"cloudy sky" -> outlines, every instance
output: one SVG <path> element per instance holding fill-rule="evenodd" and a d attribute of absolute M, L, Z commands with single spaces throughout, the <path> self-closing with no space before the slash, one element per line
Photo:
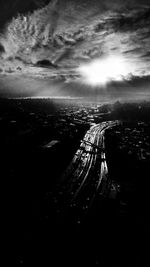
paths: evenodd
<path fill-rule="evenodd" d="M 111 98 L 134 98 L 136 99 L 149 97 L 150 85 L 150 5 L 149 0 L 132 0 L 128 1 L 122 0 L 73 0 L 56 0 L 52 1 L 40 0 L 26 0 L 24 4 L 19 0 L 13 1 L 6 0 L 1 2 L 0 18 L 0 96 L 43 96 L 100 97 L 108 96 Z"/>

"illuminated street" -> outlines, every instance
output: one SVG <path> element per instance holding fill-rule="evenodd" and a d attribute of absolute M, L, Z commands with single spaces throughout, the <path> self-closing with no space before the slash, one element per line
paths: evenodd
<path fill-rule="evenodd" d="M 75 215 L 75 221 L 80 222 L 89 211 L 96 197 L 99 196 L 105 197 L 105 196 L 109 197 L 111 182 L 109 178 L 107 165 L 105 153 L 105 130 L 106 130 L 120 124 L 119 121 L 108 121 L 98 124 L 93 124 L 89 130 L 86 133 L 84 137 L 81 141 L 79 149 L 76 152 L 70 164 L 64 173 L 61 179 L 61 183 L 58 187 L 58 195 L 55 199 L 57 198 L 58 206 L 58 213 L 62 213 L 64 215 L 69 209 L 73 217 Z"/>

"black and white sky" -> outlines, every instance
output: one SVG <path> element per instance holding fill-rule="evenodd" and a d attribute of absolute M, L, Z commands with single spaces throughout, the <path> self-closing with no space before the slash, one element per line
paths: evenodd
<path fill-rule="evenodd" d="M 46 96 L 95 97 L 101 98 L 106 97 L 116 99 L 120 98 L 129 99 L 147 99 L 150 94 L 150 0 L 91 0 L 28 0 L 24 1 L 18 0 L 1 0 L 0 17 L 0 97 Z M 98 62 L 98 75 L 102 77 L 104 71 L 108 72 L 109 77 L 112 69 L 113 74 L 116 60 L 120 62 L 117 68 L 117 73 L 120 68 L 120 75 L 121 79 L 116 79 L 114 74 L 105 84 L 101 83 L 93 84 L 88 81 L 88 77 L 83 75 L 82 69 L 87 68 L 89 75 L 93 70 L 89 67 L 93 66 L 93 62 Z"/>

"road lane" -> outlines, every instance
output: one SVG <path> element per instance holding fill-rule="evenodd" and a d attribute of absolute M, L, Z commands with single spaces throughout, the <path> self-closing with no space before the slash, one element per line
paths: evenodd
<path fill-rule="evenodd" d="M 88 210 L 91 206 L 97 194 L 105 194 L 107 189 L 108 179 L 108 169 L 106 160 L 105 149 L 105 141 L 104 134 L 107 129 L 113 127 L 119 123 L 118 121 L 109 121 L 98 124 L 93 125 L 87 132 L 84 137 L 80 144 L 79 148 L 75 154 L 73 159 L 63 176 L 62 182 L 59 188 L 58 196 L 58 201 L 60 204 L 63 213 L 67 209 L 72 209 L 71 214 L 74 210 L 75 215 L 76 213 L 84 215 Z"/>

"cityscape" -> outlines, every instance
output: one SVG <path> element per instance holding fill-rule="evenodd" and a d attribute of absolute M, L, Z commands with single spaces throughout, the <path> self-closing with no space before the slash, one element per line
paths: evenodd
<path fill-rule="evenodd" d="M 80 100 L 42 99 L 0 99 L 0 105 L 1 149 L 3 157 L 1 166 L 2 174 L 9 186 L 7 190 L 9 197 L 6 201 L 12 200 L 8 204 L 13 217 L 15 213 L 14 230 L 17 246 L 17 263 L 28 262 L 33 260 L 46 263 L 54 260 L 56 265 L 62 261 L 69 265 L 70 257 L 65 258 L 65 249 L 69 252 L 75 264 L 90 262 L 91 266 L 112 266 L 112 258 L 106 257 L 108 252 L 113 256 L 114 250 L 118 250 L 118 257 L 113 259 L 115 266 L 123 266 L 122 259 L 125 252 L 125 241 L 134 234 L 131 245 L 135 244 L 135 235 L 140 223 L 143 232 L 145 226 L 148 222 L 148 216 L 147 212 L 149 197 L 148 191 L 149 181 L 148 177 L 150 157 L 150 125 L 147 114 L 150 110 L 150 103 L 146 101 L 133 103 L 124 103 L 118 102 L 101 104 L 89 102 L 83 104 Z M 129 244 L 126 261 L 134 259 L 135 255 Z M 115 247 L 104 249 L 109 238 Z M 103 253 L 97 251 L 97 243 L 100 238 L 102 243 L 99 247 Z M 52 250 L 51 259 L 46 252 L 48 248 Z M 61 259 L 54 259 L 57 252 L 61 255 Z M 40 249 L 39 256 L 35 253 Z M 46 260 L 43 261 L 43 254 Z M 75 242 L 79 242 L 78 247 Z"/>
<path fill-rule="evenodd" d="M 150 0 L 144 0 L 36 0 L 0 0 L 0 152 L 1 156 L 0 163 L 2 202 L 2 246 L 5 266 L 75 267 L 150 267 L 149 245 L 150 235 L 150 178 L 150 38 Z"/>

